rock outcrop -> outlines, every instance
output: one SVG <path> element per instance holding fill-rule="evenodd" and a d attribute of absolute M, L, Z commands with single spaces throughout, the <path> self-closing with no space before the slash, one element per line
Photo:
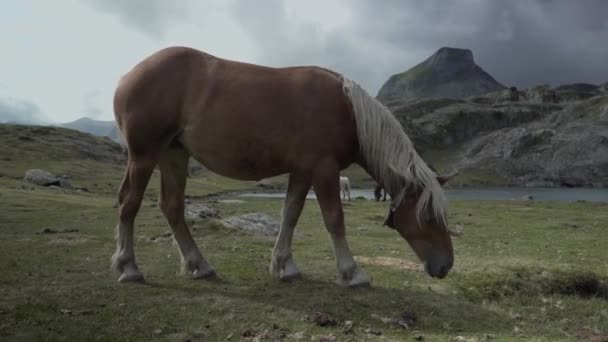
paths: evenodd
<path fill-rule="evenodd" d="M 585 186 L 608 187 L 608 92 L 602 92 L 599 87 L 573 85 L 554 88 L 543 86 L 525 90 L 509 89 L 460 100 L 452 99 L 421 99 L 389 105 L 391 109 L 428 162 L 442 166 L 443 172 L 458 168 L 464 174 L 483 174 L 505 185 L 528 186 Z"/>
<path fill-rule="evenodd" d="M 424 97 L 439 98 L 454 98 L 459 99 L 505 89 L 503 85 L 499 83 L 490 75 L 475 63 L 472 51 L 467 49 L 462 49 L 443 47 L 425 61 L 402 73 L 394 75 L 382 86 L 377 96 L 379 100 L 385 103 L 391 103 L 397 101 L 405 101 Z"/>

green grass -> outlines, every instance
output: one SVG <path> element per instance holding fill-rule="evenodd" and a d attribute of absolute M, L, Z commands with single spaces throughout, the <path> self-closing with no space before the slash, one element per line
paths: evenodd
<path fill-rule="evenodd" d="M 499 340 L 570 340 L 589 327 L 608 333 L 607 299 L 602 295 L 608 274 L 607 234 L 608 205 L 586 203 L 567 204 L 524 202 L 452 202 L 450 222 L 464 226 L 465 235 L 455 239 L 456 264 L 451 274 L 444 280 L 431 279 L 422 272 L 372 264 L 361 264 L 372 276 L 374 288 L 366 290 L 343 289 L 334 284 L 335 262 L 316 202 L 308 201 L 295 235 L 294 256 L 305 276 L 304 280 L 286 284 L 273 279 L 267 270 L 274 240 L 224 230 L 208 221 L 195 221 L 192 226 L 195 238 L 220 275 L 216 281 L 193 281 L 179 274 L 179 253 L 171 242 L 154 243 L 146 239 L 167 231 L 165 220 L 149 198 L 145 201 L 137 220 L 136 251 L 140 266 L 147 278 L 147 284 L 118 284 L 114 273 L 109 270 L 109 259 L 114 250 L 115 200 L 110 196 L 82 193 L 61 193 L 41 188 L 30 190 L 2 188 L 0 192 L 1 208 L 4 218 L 0 224 L 0 307 L 1 313 L 0 338 L 14 340 L 102 339 L 223 340 L 231 333 L 236 341 L 243 335 L 283 331 L 288 340 L 295 340 L 295 333 L 302 332 L 311 336 L 333 334 L 340 340 L 369 338 L 365 332 L 368 327 L 381 331 L 387 340 L 411 339 L 420 333 L 428 340 L 444 341 L 457 336 L 482 339 L 489 333 Z M 414 254 L 393 231 L 379 225 L 387 208 L 383 203 L 358 200 L 344 206 L 351 248 L 357 256 L 395 258 L 416 262 Z M 225 216 L 250 212 L 264 212 L 278 217 L 282 201 L 270 199 L 249 199 L 244 203 L 217 203 Z M 345 336 L 339 327 L 320 327 L 302 318 L 318 311 L 329 313 L 339 321 L 354 320 L 354 333 Z M 408 330 L 384 323 L 373 315 L 395 318 L 406 308 L 416 313 L 418 321 Z M 597 284 L 598 296 L 586 290 L 577 292 L 577 278 L 584 284 Z M 35 234 L 43 229 L 78 229 L 77 233 Z"/>
<path fill-rule="evenodd" d="M 345 289 L 335 285 L 335 261 L 316 201 L 308 200 L 294 236 L 294 256 L 305 278 L 294 283 L 282 283 L 267 273 L 274 238 L 257 237 L 221 228 L 215 221 L 199 220 L 191 222 L 193 236 L 220 276 L 214 281 L 195 281 L 179 273 L 179 252 L 172 242 L 156 242 L 149 239 L 168 232 L 167 224 L 156 205 L 159 186 L 158 173 L 154 174 L 136 222 L 136 252 L 139 265 L 146 277 L 146 284 L 117 284 L 117 275 L 109 270 L 110 258 L 115 249 L 116 191 L 122 175 L 123 163 L 103 161 L 103 153 L 86 158 L 72 141 L 89 141 L 70 130 L 32 131 L 36 128 L 0 130 L 3 147 L 0 163 L 0 340 L 34 341 L 39 340 L 200 340 L 205 341 L 272 340 L 283 336 L 285 340 L 317 340 L 332 333 L 338 341 L 384 340 L 389 341 L 413 340 L 420 335 L 427 341 L 465 340 L 470 341 L 497 340 L 568 341 L 608 336 L 608 249 L 608 205 L 591 203 L 495 202 L 450 202 L 449 222 L 464 226 L 464 235 L 454 238 L 456 258 L 453 272 L 443 280 L 432 279 L 418 269 L 415 254 L 394 231 L 381 226 L 389 204 L 357 199 L 344 205 L 348 239 L 355 256 L 367 258 L 360 265 L 372 276 L 372 289 Z M 188 180 L 187 194 L 202 203 L 207 194 L 253 189 L 253 182 L 237 182 L 207 172 Z M 69 174 L 73 183 L 88 188 L 88 193 L 32 186 L 20 180 L 28 168 L 43 168 L 58 174 Z M 208 202 L 222 210 L 224 216 L 261 211 L 278 218 L 282 203 L 277 199 L 242 199 L 243 203 Z M 380 318 L 397 319 L 404 310 L 418 317 L 408 330 L 384 321 Z M 307 319 L 322 311 L 336 318 L 337 326 L 320 327 Z M 371 184 L 369 178 L 359 167 L 344 170 L 355 184 Z M 344 321 L 354 321 L 353 333 L 344 334 L 341 327 Z M 78 231 L 69 233 L 38 234 L 45 229 Z M 383 332 L 381 338 L 366 333 L 367 329 Z M 285 176 L 274 179 L 284 183 Z"/>

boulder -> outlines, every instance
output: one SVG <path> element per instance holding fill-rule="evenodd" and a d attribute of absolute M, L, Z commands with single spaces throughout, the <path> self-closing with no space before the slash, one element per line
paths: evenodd
<path fill-rule="evenodd" d="M 40 169 L 31 169 L 26 171 L 23 180 L 30 183 L 42 186 L 49 186 L 53 185 L 57 186 L 61 186 L 61 181 L 59 178 L 48 172 Z"/>
<path fill-rule="evenodd" d="M 223 222 L 227 227 L 237 229 L 255 235 L 272 236 L 276 236 L 279 231 L 280 225 L 279 221 L 268 215 L 263 213 L 250 213 L 242 215 L 230 217 L 223 220 Z"/>

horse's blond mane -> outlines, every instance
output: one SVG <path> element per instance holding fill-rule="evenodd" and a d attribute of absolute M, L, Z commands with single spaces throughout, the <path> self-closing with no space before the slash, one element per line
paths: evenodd
<path fill-rule="evenodd" d="M 350 99 L 355 117 L 361 153 L 367 165 L 368 170 L 377 182 L 394 198 L 404 190 L 403 179 L 406 187 L 413 185 L 422 190 L 417 206 L 418 221 L 425 213 L 430 212 L 426 209 L 430 204 L 436 219 L 446 224 L 447 201 L 435 174 L 418 154 L 414 148 L 413 144 L 403 130 L 401 125 L 387 107 L 372 97 L 357 83 L 343 76 L 343 89 L 346 96 Z"/>

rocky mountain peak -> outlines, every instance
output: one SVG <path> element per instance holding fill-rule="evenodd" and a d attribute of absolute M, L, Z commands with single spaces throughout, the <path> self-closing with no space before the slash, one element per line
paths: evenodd
<path fill-rule="evenodd" d="M 461 66 L 474 66 L 475 64 L 473 55 L 472 51 L 468 49 L 464 49 L 447 47 L 441 47 L 438 51 L 428 58 L 426 62 L 427 64 L 441 68 L 448 66 L 460 67 Z"/>
<path fill-rule="evenodd" d="M 503 85 L 499 83 L 490 75 L 475 63 L 473 52 L 468 49 L 442 47 L 424 61 L 405 72 L 394 75 L 383 85 L 378 94 L 377 98 L 381 101 L 386 103 L 398 101 L 407 101 L 421 97 L 440 98 L 438 97 L 460 99 L 505 89 Z"/>

